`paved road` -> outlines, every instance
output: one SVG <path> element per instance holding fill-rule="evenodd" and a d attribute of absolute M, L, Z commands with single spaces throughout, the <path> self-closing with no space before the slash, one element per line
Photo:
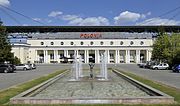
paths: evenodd
<path fill-rule="evenodd" d="M 17 71 L 14 73 L 0 73 L 0 90 L 2 90 L 9 87 L 19 84 L 26 82 L 33 79 L 38 78 L 42 76 L 46 75 L 50 73 L 55 72 L 55 71 L 64 69 L 69 68 L 69 65 L 39 65 L 38 64 L 37 69 L 33 70 L 23 71 Z"/>
<path fill-rule="evenodd" d="M 171 70 L 154 70 L 139 68 L 137 65 L 133 64 L 123 64 L 119 65 L 115 65 L 117 66 L 113 65 L 113 66 L 126 71 L 133 73 L 137 75 L 139 75 L 143 77 L 147 78 L 151 80 L 157 81 L 165 84 L 168 85 L 178 88 L 180 88 L 180 73 L 172 73 Z"/>

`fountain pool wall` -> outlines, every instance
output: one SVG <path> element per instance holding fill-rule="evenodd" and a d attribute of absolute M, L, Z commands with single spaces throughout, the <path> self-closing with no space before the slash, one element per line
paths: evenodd
<path fill-rule="evenodd" d="M 68 81 L 71 77 L 70 72 L 68 71 L 49 80 L 33 88 L 18 95 L 13 98 L 11 98 L 10 103 L 15 104 L 167 104 L 172 103 L 174 102 L 174 98 L 167 95 L 153 88 L 139 82 L 115 70 L 108 70 L 108 81 L 106 80 L 101 81 L 94 79 L 83 78 L 83 79 L 76 81 Z"/>

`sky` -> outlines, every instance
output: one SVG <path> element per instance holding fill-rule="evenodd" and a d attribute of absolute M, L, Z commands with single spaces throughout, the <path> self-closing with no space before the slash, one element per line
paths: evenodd
<path fill-rule="evenodd" d="M 180 0 L 0 0 L 0 17 L 4 25 L 9 26 L 125 26 L 146 25 L 180 25 Z M 22 14 L 20 15 L 14 12 Z"/>

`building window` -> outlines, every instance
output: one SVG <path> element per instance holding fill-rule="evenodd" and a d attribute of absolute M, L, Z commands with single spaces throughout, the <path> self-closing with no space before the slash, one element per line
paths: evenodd
<path fill-rule="evenodd" d="M 54 42 L 51 42 L 51 45 L 54 45 Z"/>
<path fill-rule="evenodd" d="M 99 43 L 102 45 L 105 43 L 102 41 Z"/>
<path fill-rule="evenodd" d="M 85 44 L 83 43 L 85 42 L 80 42 L 81 45 Z"/>
<path fill-rule="evenodd" d="M 110 45 L 113 45 L 115 43 L 112 41 L 111 40 Z"/>
<path fill-rule="evenodd" d="M 120 45 L 123 45 L 125 43 L 122 41 L 121 40 Z"/>
<path fill-rule="evenodd" d="M 74 42 L 69 43 L 72 45 L 74 45 Z"/>
<path fill-rule="evenodd" d="M 140 45 L 143 45 L 145 43 L 142 41 L 141 40 Z"/>
<path fill-rule="evenodd" d="M 93 45 L 94 43 L 95 42 L 90 42 L 90 45 Z"/>
<path fill-rule="evenodd" d="M 132 41 L 131 40 L 130 45 L 133 45 L 135 43 Z"/>
<path fill-rule="evenodd" d="M 64 45 L 64 42 L 59 43 L 62 45 Z"/>
<path fill-rule="evenodd" d="M 44 42 L 41 42 L 41 45 L 44 45 Z"/>

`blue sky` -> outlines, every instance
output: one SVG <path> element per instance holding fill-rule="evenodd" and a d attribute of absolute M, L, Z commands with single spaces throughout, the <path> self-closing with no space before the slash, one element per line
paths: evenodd
<path fill-rule="evenodd" d="M 131 25 L 180 25 L 180 1 L 178 0 L 0 0 L 0 4 L 25 15 L 26 16 L 30 17 L 34 20 L 41 22 L 42 24 L 37 23 L 33 21 L 16 14 L 0 6 L 0 17 L 4 24 L 5 25 L 23 25 L 28 26 L 35 25 L 39 25 L 73 26 L 77 25 L 80 26 L 105 26 L 112 25 L 112 26 L 116 25 L 120 26 Z M 170 13 L 159 18 L 159 16 L 173 9 L 178 8 L 177 10 Z"/>

